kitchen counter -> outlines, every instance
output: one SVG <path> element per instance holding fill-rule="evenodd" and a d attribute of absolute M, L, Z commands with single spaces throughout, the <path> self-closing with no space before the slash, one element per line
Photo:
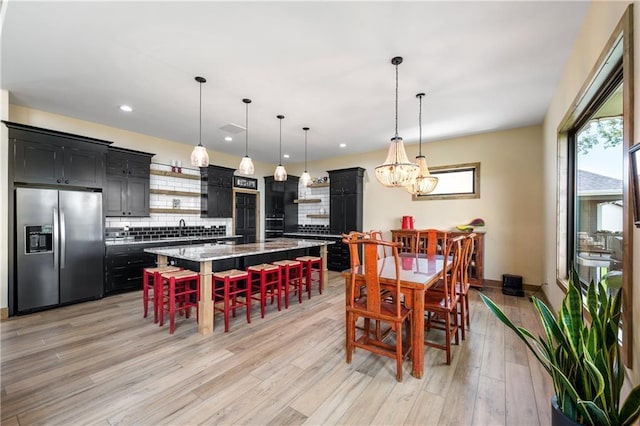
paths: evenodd
<path fill-rule="evenodd" d="M 238 257 L 252 256 L 257 255 L 292 250 L 298 250 L 334 244 L 336 242 L 329 240 L 310 240 L 286 238 L 280 238 L 267 240 L 260 242 L 244 244 L 196 244 L 188 246 L 166 247 L 159 247 L 147 248 L 143 251 L 162 256 L 198 262 L 214 261 Z"/>
<path fill-rule="evenodd" d="M 274 260 L 290 259 L 307 254 L 314 249 L 319 249 L 323 262 L 322 286 L 326 286 L 328 282 L 327 263 L 327 246 L 336 243 L 330 240 L 313 240 L 285 238 L 277 238 L 254 243 L 242 244 L 202 244 L 167 247 L 155 247 L 145 248 L 144 252 L 156 254 L 156 265 L 167 265 L 170 258 L 175 259 L 179 266 L 181 262 L 188 262 L 198 269 L 200 276 L 200 295 L 212 295 L 212 272 L 230 269 L 239 269 L 244 270 L 246 266 L 270 262 Z M 202 297 L 198 304 L 199 308 L 199 316 L 198 329 L 200 334 L 205 335 L 212 333 L 214 326 L 214 320 L 213 300 L 209 297 Z"/>
<path fill-rule="evenodd" d="M 338 234 L 333 234 L 311 233 L 298 233 L 292 232 L 294 233 L 286 233 L 282 234 L 286 237 L 288 237 L 303 238 L 308 237 L 316 239 L 319 238 L 342 239 L 342 235 Z"/>
<path fill-rule="evenodd" d="M 110 246 L 137 244 L 161 244 L 166 243 L 168 244 L 176 242 L 193 242 L 209 240 L 231 240 L 241 238 L 243 235 L 233 235 L 229 236 L 190 236 L 155 239 L 144 239 L 122 238 L 105 238 L 105 245 Z"/>

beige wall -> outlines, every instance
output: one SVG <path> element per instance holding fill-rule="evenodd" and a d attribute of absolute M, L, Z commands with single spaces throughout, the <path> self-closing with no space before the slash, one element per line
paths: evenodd
<path fill-rule="evenodd" d="M 485 278 L 501 281 L 503 273 L 522 275 L 525 283 L 537 285 L 542 284 L 542 172 L 541 153 L 542 129 L 538 126 L 530 127 L 423 144 L 423 150 L 430 166 L 477 162 L 481 162 L 481 199 L 416 201 L 402 188 L 387 188 L 378 183 L 374 175 L 374 168 L 385 160 L 386 150 L 310 163 L 308 169 L 312 176 L 321 176 L 327 170 L 359 166 L 365 168 L 364 221 L 364 230 L 379 229 L 384 231 L 400 228 L 402 215 L 413 215 L 418 228 L 454 229 L 456 225 L 465 224 L 478 217 L 485 220 L 486 226 L 477 230 L 486 231 L 485 254 Z M 419 150 L 417 145 L 407 146 L 409 157 L 414 158 Z"/>
<path fill-rule="evenodd" d="M 555 92 L 545 118 L 543 128 L 544 223 L 542 235 L 544 236 L 544 281 L 551 283 L 555 283 L 557 251 L 556 220 L 558 207 L 556 199 L 556 191 L 558 179 L 557 168 L 557 129 L 564 115 L 572 108 L 572 104 L 596 63 L 605 46 L 628 6 L 629 2 L 592 2 L 587 16 L 580 33 L 576 39 L 572 53 L 567 63 L 561 80 Z M 634 324 L 640 324 L 640 268 L 634 268 L 633 278 L 635 298 L 633 304 Z M 564 293 L 554 284 L 546 287 L 546 295 L 557 311 Z M 640 69 L 636 64 L 634 79 L 636 83 L 635 122 L 640 123 L 639 91 Z M 640 382 L 640 356 L 635 355 L 633 364 L 632 379 L 635 383 Z M 640 234 L 634 229 L 634 265 L 640 260 Z M 640 354 L 640 326 L 635 326 L 633 338 L 633 353 Z M 634 55 L 636 59 L 640 58 L 640 37 L 635 30 L 635 48 Z M 640 22 L 640 5 L 635 4 L 634 19 L 636 27 Z M 633 143 L 637 142 L 638 127 L 636 127 L 636 135 Z"/>

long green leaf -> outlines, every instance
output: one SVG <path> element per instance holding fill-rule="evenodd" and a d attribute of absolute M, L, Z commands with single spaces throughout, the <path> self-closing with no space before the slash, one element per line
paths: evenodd
<path fill-rule="evenodd" d="M 571 354 L 576 362 L 580 359 L 580 354 L 582 350 L 582 331 L 584 326 L 583 322 L 582 307 L 582 298 L 580 292 L 576 286 L 569 286 L 568 291 L 562 304 L 558 321 L 561 325 L 566 336 L 571 349 Z"/>
<path fill-rule="evenodd" d="M 522 332 L 520 328 L 516 326 L 496 304 L 489 298 L 482 294 L 479 295 L 485 304 L 494 314 L 498 319 L 514 331 L 519 338 L 525 343 L 541 364 L 550 374 L 550 369 L 547 360 L 542 358 L 540 354 L 531 344 L 529 340 L 526 335 Z M 527 334 L 531 335 L 530 333 Z"/>
<path fill-rule="evenodd" d="M 634 388 L 630 393 L 626 399 L 621 409 L 619 419 L 619 426 L 630 426 L 637 420 L 640 415 L 640 385 Z"/>
<path fill-rule="evenodd" d="M 595 419 L 595 423 L 593 420 L 592 423 L 599 425 L 608 426 L 614 424 L 610 418 L 607 415 L 598 405 L 591 401 L 583 401 L 579 404 L 584 407 L 589 412 L 591 417 Z"/>

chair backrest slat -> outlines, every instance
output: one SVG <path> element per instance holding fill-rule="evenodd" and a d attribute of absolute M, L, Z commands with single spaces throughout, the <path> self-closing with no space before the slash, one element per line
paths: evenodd
<path fill-rule="evenodd" d="M 457 284 L 460 272 L 460 264 L 462 260 L 462 242 L 465 238 L 463 235 L 448 239 L 445 253 L 444 260 L 443 287 L 446 297 L 444 298 L 446 307 L 449 308 L 455 299 L 456 293 L 456 284 Z M 451 272 L 446 273 L 447 269 Z M 449 264 L 451 265 L 450 269 L 448 268 Z"/>
<path fill-rule="evenodd" d="M 366 310 L 372 313 L 381 314 L 383 299 L 381 295 L 380 272 L 378 265 L 380 247 L 385 247 L 391 250 L 392 256 L 384 258 L 383 262 L 393 261 L 396 269 L 395 285 L 391 291 L 391 297 L 395 305 L 394 309 L 396 318 L 400 318 L 401 314 L 400 279 L 400 263 L 398 251 L 398 243 L 384 241 L 372 238 L 370 234 L 358 233 L 351 233 L 343 236 L 342 242 L 349 245 L 351 255 L 351 290 L 347 302 L 348 306 L 353 307 L 356 300 L 361 296 L 360 286 L 366 287 Z M 352 255 L 358 252 L 361 246 L 365 265 L 359 269 L 364 269 L 363 274 L 357 274 L 360 266 L 359 257 Z"/>

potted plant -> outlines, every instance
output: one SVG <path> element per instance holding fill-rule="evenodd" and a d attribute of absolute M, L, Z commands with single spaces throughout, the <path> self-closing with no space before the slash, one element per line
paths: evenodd
<path fill-rule="evenodd" d="M 631 425 L 640 416 L 640 384 L 632 390 L 623 404 L 619 405 L 624 376 L 624 368 L 621 362 L 618 340 L 618 336 L 621 308 L 621 291 L 608 292 L 602 284 L 591 282 L 587 290 L 586 305 L 591 317 L 591 323 L 586 322 L 583 313 L 583 302 L 577 271 L 570 274 L 568 289 L 556 318 L 545 304 L 536 297 L 530 298 L 539 314 L 544 330 L 544 336 L 535 337 L 530 331 L 515 325 L 493 301 L 480 293 L 481 298 L 497 318 L 514 331 L 533 353 L 552 378 L 555 392 L 551 406 L 562 413 L 552 412 L 552 423 L 557 426 L 559 419 L 566 420 L 566 424 L 603 425 Z"/>

